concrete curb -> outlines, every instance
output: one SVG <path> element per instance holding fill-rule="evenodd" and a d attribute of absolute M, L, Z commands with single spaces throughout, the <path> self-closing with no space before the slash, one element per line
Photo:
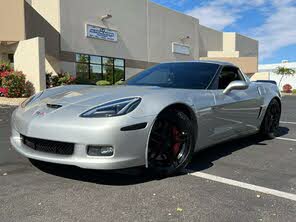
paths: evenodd
<path fill-rule="evenodd" d="M 12 98 L 0 97 L 0 105 L 13 106 L 19 106 L 23 101 L 27 99 L 28 98 Z"/>

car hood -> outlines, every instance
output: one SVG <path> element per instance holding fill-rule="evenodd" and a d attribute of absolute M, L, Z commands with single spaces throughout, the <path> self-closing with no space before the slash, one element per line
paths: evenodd
<path fill-rule="evenodd" d="M 158 114 L 163 109 L 169 105 L 175 103 L 183 103 L 192 106 L 192 98 L 196 96 L 197 91 L 195 90 L 177 89 L 165 88 L 154 86 L 102 86 L 104 87 L 96 86 L 74 85 L 70 86 L 64 86 L 45 90 L 39 98 L 24 107 L 21 107 L 21 114 L 29 118 L 37 113 L 46 114 L 47 118 L 59 116 L 70 119 L 93 108 L 108 102 L 124 98 L 135 97 L 141 97 L 142 101 L 137 109 L 131 113 L 131 116 L 136 117 L 150 116 Z M 208 93 L 200 91 L 199 95 L 205 95 Z M 202 96 L 205 100 L 209 98 L 206 96 Z"/>
<path fill-rule="evenodd" d="M 119 86 L 106 86 L 102 87 L 98 86 L 92 86 L 75 85 L 71 86 L 68 86 L 53 88 L 45 91 L 38 101 L 31 105 L 39 105 L 43 104 L 58 105 L 64 106 L 65 105 L 73 105 L 84 106 L 89 107 L 102 104 L 111 101 L 123 98 L 132 97 L 143 97 L 143 96 L 166 91 L 168 89 L 155 86 L 125 86 L 127 85 Z"/>

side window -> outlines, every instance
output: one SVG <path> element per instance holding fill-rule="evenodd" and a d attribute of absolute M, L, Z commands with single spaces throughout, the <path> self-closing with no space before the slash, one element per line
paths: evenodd
<path fill-rule="evenodd" d="M 237 68 L 233 67 L 224 67 L 221 72 L 219 76 L 218 83 L 218 89 L 226 89 L 229 84 L 233 81 L 238 80 L 243 80 L 242 76 L 239 74 L 239 70 Z"/>

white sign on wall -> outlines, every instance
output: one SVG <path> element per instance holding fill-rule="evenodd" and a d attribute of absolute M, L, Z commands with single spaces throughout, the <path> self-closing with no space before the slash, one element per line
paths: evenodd
<path fill-rule="evenodd" d="M 172 52 L 175 53 L 186 55 L 190 55 L 190 49 L 191 49 L 189 45 L 179 43 L 173 42 L 172 45 Z"/>
<path fill-rule="evenodd" d="M 113 30 L 101 27 L 88 24 L 86 26 L 86 36 L 89 38 L 94 38 L 108 41 L 117 42 L 118 40 L 118 32 Z"/>

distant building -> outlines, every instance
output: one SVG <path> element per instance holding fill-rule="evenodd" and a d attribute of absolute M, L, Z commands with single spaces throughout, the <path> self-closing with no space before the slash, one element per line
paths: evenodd
<path fill-rule="evenodd" d="M 259 72 L 254 74 L 251 78 L 251 80 L 271 80 L 276 81 L 279 86 L 280 90 L 285 84 L 289 84 L 294 88 L 292 89 L 296 89 L 296 74 L 293 76 L 284 76 L 281 83 L 280 82 L 282 76 L 275 73 L 275 71 L 277 68 L 278 67 L 284 67 L 294 69 L 296 72 L 296 62 L 290 62 L 287 60 L 283 60 L 282 63 L 270 64 L 265 64 L 259 65 Z"/>

